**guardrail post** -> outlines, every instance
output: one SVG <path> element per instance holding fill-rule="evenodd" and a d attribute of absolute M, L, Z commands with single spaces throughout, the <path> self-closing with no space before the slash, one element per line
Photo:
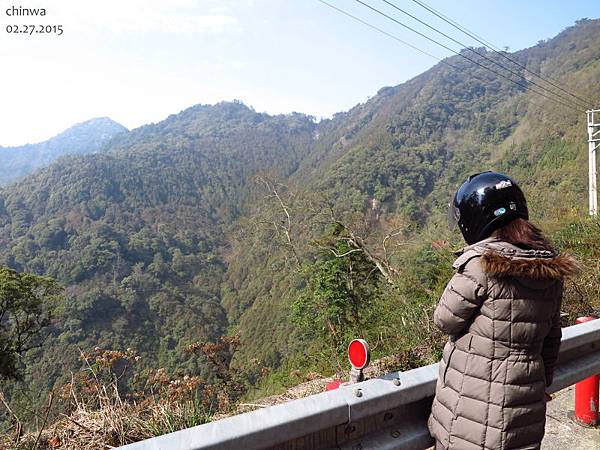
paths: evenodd
<path fill-rule="evenodd" d="M 576 420 L 585 425 L 598 425 L 599 387 L 600 385 L 600 374 L 596 374 L 575 384 L 575 416 Z M 577 324 L 599 319 L 596 317 L 587 316 L 589 317 L 581 317 L 576 320 Z"/>

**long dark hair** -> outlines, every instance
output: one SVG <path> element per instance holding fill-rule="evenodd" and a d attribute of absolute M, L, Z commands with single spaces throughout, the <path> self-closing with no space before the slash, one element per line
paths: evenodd
<path fill-rule="evenodd" d="M 544 237 L 542 232 L 539 228 L 532 224 L 527 220 L 521 218 L 517 218 L 492 233 L 492 236 L 521 248 L 525 249 L 542 250 L 555 251 L 554 246 Z"/>

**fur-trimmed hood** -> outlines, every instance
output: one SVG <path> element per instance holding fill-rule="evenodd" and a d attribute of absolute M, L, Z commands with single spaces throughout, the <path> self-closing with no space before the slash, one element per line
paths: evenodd
<path fill-rule="evenodd" d="M 562 279 L 576 274 L 579 270 L 579 266 L 576 260 L 569 255 L 543 250 L 524 250 L 509 243 L 494 238 L 490 238 L 460 250 L 457 262 L 460 266 L 461 260 L 468 260 L 475 256 L 481 256 L 482 269 L 491 276 L 500 278 L 510 276 L 541 280 L 546 279 Z"/>
<path fill-rule="evenodd" d="M 510 257 L 499 254 L 492 251 L 488 251 L 482 255 L 482 265 L 485 272 L 492 276 L 496 277 L 515 276 L 536 279 L 561 279 L 576 274 L 579 269 L 576 260 L 567 254 L 562 254 L 551 257 Z"/>

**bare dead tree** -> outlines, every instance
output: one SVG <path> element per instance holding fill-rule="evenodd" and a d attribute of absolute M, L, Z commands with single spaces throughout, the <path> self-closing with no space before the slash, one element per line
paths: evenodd
<path fill-rule="evenodd" d="M 393 258 L 402 248 L 410 243 L 405 237 L 409 224 L 398 218 L 383 220 L 378 213 L 374 215 L 361 212 L 348 217 L 336 212 L 333 204 L 326 197 L 317 195 L 305 200 L 301 208 L 308 217 L 294 217 L 290 203 L 297 200 L 294 194 L 288 194 L 288 200 L 281 193 L 289 188 L 284 185 L 272 181 L 260 175 L 256 180 L 262 184 L 268 193 L 265 199 L 274 201 L 283 215 L 257 222 L 267 224 L 275 230 L 276 235 L 280 236 L 285 246 L 289 251 L 298 270 L 302 267 L 299 235 L 306 242 L 331 253 L 337 258 L 344 258 L 360 251 L 375 267 L 364 282 L 367 282 L 372 273 L 377 272 L 390 284 L 394 285 L 398 276 L 408 276 L 393 264 Z M 335 225 L 340 231 L 333 241 L 344 241 L 351 248 L 341 254 L 331 242 L 324 243 L 310 237 L 323 232 L 324 227 Z M 428 294 L 432 293 L 428 288 L 420 286 Z M 302 226 L 301 220 L 305 222 Z"/>
<path fill-rule="evenodd" d="M 297 268 L 301 267 L 300 259 L 295 245 L 292 239 L 293 225 L 292 219 L 289 206 L 285 203 L 280 194 L 278 185 L 275 183 L 270 181 L 263 177 L 257 177 L 257 181 L 263 184 L 266 189 L 269 193 L 266 197 L 267 199 L 271 198 L 276 200 L 285 217 L 283 221 L 273 220 L 272 224 L 277 233 L 281 232 L 284 235 L 286 244 L 292 255 Z"/>
<path fill-rule="evenodd" d="M 342 221 L 337 215 L 330 204 L 329 211 L 329 217 L 330 223 L 335 224 L 343 230 L 344 234 L 340 235 L 339 239 L 346 242 L 352 249 L 352 250 L 342 255 L 335 255 L 338 257 L 346 256 L 354 251 L 358 251 L 363 252 L 366 258 L 373 263 L 380 273 L 390 284 L 394 284 L 394 279 L 400 272 L 391 265 L 387 245 L 391 238 L 401 235 L 401 230 L 390 232 L 382 239 L 383 253 L 383 257 L 379 255 L 377 251 L 369 246 L 364 238 L 355 231 L 354 227 Z M 374 225 L 363 222 L 364 231 L 368 232 Z"/>

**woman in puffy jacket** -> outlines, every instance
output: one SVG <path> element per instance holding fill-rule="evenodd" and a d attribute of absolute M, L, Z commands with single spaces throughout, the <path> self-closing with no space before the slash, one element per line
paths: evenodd
<path fill-rule="evenodd" d="M 485 172 L 472 176 L 459 188 L 449 209 L 449 220 L 458 225 L 468 245 L 460 253 L 454 264 L 456 272 L 448 284 L 435 310 L 434 323 L 450 337 L 443 352 L 429 426 L 430 432 L 436 440 L 436 449 L 458 450 L 539 449 L 544 433 L 546 405 L 546 387 L 552 383 L 553 371 L 561 340 L 560 311 L 564 278 L 577 270 L 576 262 L 569 256 L 559 254 L 528 219 L 527 205 L 522 191 L 510 177 L 494 172 Z"/>

